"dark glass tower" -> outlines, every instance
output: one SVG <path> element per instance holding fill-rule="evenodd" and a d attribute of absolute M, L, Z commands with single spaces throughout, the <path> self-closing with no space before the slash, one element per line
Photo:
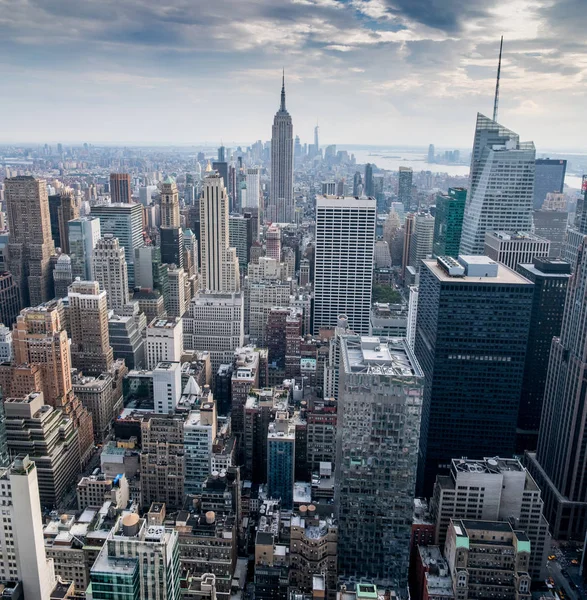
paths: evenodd
<path fill-rule="evenodd" d="M 467 190 L 463 188 L 449 188 L 448 194 L 441 193 L 437 194 L 436 201 L 436 209 L 434 231 L 433 252 L 435 256 L 443 256 L 447 255 L 457 259 L 459 252 Z"/>
<path fill-rule="evenodd" d="M 419 492 L 430 495 L 436 476 L 449 468 L 451 459 L 463 457 L 477 459 L 489 456 L 510 456 L 514 453 L 517 421 L 532 302 L 533 284 L 512 270 L 483 256 L 461 256 L 458 262 L 450 257 L 421 261 L 415 344 L 415 354 L 425 374 L 425 385 L 421 435 L 419 475 Z"/>
<path fill-rule="evenodd" d="M 183 232 L 181 228 L 160 227 L 161 251 L 161 261 L 165 264 L 174 264 L 178 267 L 183 268 Z"/>
<path fill-rule="evenodd" d="M 399 167 L 398 184 L 398 201 L 402 203 L 406 212 L 410 211 L 412 204 L 412 194 L 413 172 L 411 168 L 407 167 Z"/>
<path fill-rule="evenodd" d="M 542 206 L 547 194 L 551 192 L 563 193 L 563 190 L 567 164 L 567 160 L 540 159 L 536 159 L 535 164 L 535 179 L 533 205 L 535 210 L 539 210 Z"/>
<path fill-rule="evenodd" d="M 534 283 L 534 289 L 529 336 L 518 419 L 517 452 L 522 453 L 526 450 L 532 451 L 536 449 L 552 338 L 560 335 L 568 281 L 570 277 L 571 267 L 569 263 L 559 259 L 535 258 L 533 264 L 518 264 L 517 271 L 526 278 Z"/>
<path fill-rule="evenodd" d="M 364 188 L 364 195 L 371 197 L 373 196 L 373 164 L 367 163 L 365 167 Z"/>

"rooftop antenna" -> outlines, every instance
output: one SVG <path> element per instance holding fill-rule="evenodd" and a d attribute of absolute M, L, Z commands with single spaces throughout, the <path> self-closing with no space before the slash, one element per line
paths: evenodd
<path fill-rule="evenodd" d="M 499 95 L 500 76 L 501 68 L 502 55 L 503 41 L 503 36 L 502 34 L 500 45 L 497 75 L 495 93 L 493 115 L 493 121 L 497 122 L 498 113 Z"/>

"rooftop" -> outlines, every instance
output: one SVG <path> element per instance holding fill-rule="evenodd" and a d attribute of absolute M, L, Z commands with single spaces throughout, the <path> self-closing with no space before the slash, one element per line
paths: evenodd
<path fill-rule="evenodd" d="M 499 284 L 532 285 L 532 283 L 519 274 L 500 263 L 496 263 L 485 256 L 460 256 L 465 259 L 469 267 L 473 266 L 478 267 L 492 263 L 493 269 L 496 269 L 496 275 L 491 277 L 464 275 L 452 276 L 438 264 L 438 260 L 426 259 L 422 261 L 431 273 L 441 282 L 464 284 L 480 284 L 495 285 Z M 474 269 L 475 273 L 479 269 Z"/>

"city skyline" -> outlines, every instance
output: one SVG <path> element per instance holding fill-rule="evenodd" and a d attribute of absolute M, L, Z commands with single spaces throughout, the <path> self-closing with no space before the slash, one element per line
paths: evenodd
<path fill-rule="evenodd" d="M 581 7 L 579 0 L 557 3 L 497 0 L 487 7 L 468 6 L 457 0 L 441 5 L 380 0 L 341 2 L 333 0 L 298 0 L 274 6 L 269 2 L 216 3 L 212 6 L 185 6 L 174 0 L 156 5 L 149 0 L 138 0 L 109 8 L 90 1 L 72 11 L 66 2 L 35 6 L 7 1 L 2 43 L 14 58 L 10 65 L 0 65 L 0 73 L 7 84 L 4 105 L 8 119 L 0 141 L 122 142 L 192 143 L 219 138 L 240 140 L 269 139 L 271 123 L 267 116 L 275 112 L 280 70 L 285 68 L 288 85 L 288 103 L 296 125 L 294 133 L 309 142 L 318 119 L 322 139 L 330 143 L 421 144 L 450 139 L 452 147 L 468 145 L 476 112 L 491 113 L 500 34 L 505 36 L 499 119 L 526 139 L 534 139 L 538 149 L 584 149 L 580 120 L 585 93 L 585 45 L 580 40 Z M 57 18 L 63 24 L 58 35 L 50 25 Z M 215 93 L 230 81 L 232 94 Z M 76 46 L 75 57 L 67 50 L 73 42 Z M 70 82 L 67 95 L 59 83 Z"/>

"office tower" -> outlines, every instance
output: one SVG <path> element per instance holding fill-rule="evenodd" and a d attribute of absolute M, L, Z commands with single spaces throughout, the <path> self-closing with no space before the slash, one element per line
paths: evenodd
<path fill-rule="evenodd" d="M 176 183 L 171 177 L 167 177 L 161 186 L 161 227 L 180 228 L 179 194 Z"/>
<path fill-rule="evenodd" d="M 358 170 L 354 175 L 353 180 L 353 196 L 358 197 L 362 196 L 363 192 L 363 183 L 361 174 Z"/>
<path fill-rule="evenodd" d="M 535 178 L 533 202 L 533 208 L 540 211 L 548 193 L 552 192 L 561 193 L 564 191 L 564 183 L 567 164 L 567 160 L 551 159 L 535 159 Z"/>
<path fill-rule="evenodd" d="M 92 269 L 95 280 L 99 282 L 101 289 L 107 292 L 108 309 L 119 309 L 126 305 L 129 301 L 129 281 L 127 271 L 127 264 L 125 256 L 125 249 L 119 245 L 119 240 L 111 235 L 106 235 L 95 244 L 92 260 Z"/>
<path fill-rule="evenodd" d="M 188 313 L 184 318 L 184 349 L 205 350 L 210 352 L 212 368 L 212 372 L 216 373 L 220 365 L 232 362 L 234 349 L 242 346 L 244 342 L 243 299 L 242 293 L 223 294 L 200 291 L 190 304 Z"/>
<path fill-rule="evenodd" d="M 293 509 L 293 496 L 295 465 L 295 427 L 292 420 L 288 416 L 287 412 L 278 412 L 275 419 L 269 426 L 267 437 L 267 493 L 269 498 L 280 500 L 282 509 Z"/>
<path fill-rule="evenodd" d="M 135 288 L 147 290 L 158 290 L 166 299 L 168 296 L 169 289 L 168 280 L 168 270 L 167 266 L 163 264 L 160 247 L 152 246 L 144 246 L 135 250 Z"/>
<path fill-rule="evenodd" d="M 418 286 L 410 286 L 409 289 L 408 312 L 406 335 L 408 345 L 413 351 L 415 346 L 415 342 L 417 318 L 418 296 L 419 289 Z"/>
<path fill-rule="evenodd" d="M 213 447 L 217 434 L 217 420 L 216 407 L 211 392 L 207 396 L 203 395 L 199 410 L 190 411 L 184 423 L 185 476 L 184 491 L 186 496 L 200 494 L 205 480 L 212 473 L 211 463 Z"/>
<path fill-rule="evenodd" d="M 409 249 L 409 259 L 408 264 L 413 267 L 419 273 L 422 260 L 432 255 L 435 223 L 435 219 L 428 213 L 415 214 L 413 233 Z"/>
<path fill-rule="evenodd" d="M 183 268 L 179 268 L 171 264 L 168 268 L 168 281 L 169 287 L 167 307 L 167 313 L 169 317 L 182 317 L 187 310 L 191 299 L 191 289 L 187 274 Z"/>
<path fill-rule="evenodd" d="M 75 219 L 68 222 L 69 240 L 69 254 L 71 261 L 72 275 L 74 279 L 78 277 L 84 281 L 93 280 L 92 263 L 93 251 L 98 241 L 101 237 L 101 231 L 99 218 L 89 216 Z"/>
<path fill-rule="evenodd" d="M 518 135 L 478 112 L 469 180 L 469 188 L 463 221 L 463 228 L 460 252 L 467 255 L 482 254 L 484 250 L 485 233 L 492 231 L 532 231 L 532 205 L 535 168 L 535 148 L 532 142 L 520 143 Z"/>
<path fill-rule="evenodd" d="M 516 270 L 518 264 L 523 263 L 532 263 L 535 257 L 549 257 L 550 241 L 528 232 L 522 232 L 490 231 L 485 234 L 485 255 L 495 261 L 503 263 L 511 269 Z"/>
<path fill-rule="evenodd" d="M 243 210 L 249 208 L 255 208 L 259 210 L 261 193 L 260 188 L 260 171 L 258 167 L 247 168 L 245 173 L 246 189 L 246 203 L 240 208 Z"/>
<path fill-rule="evenodd" d="M 430 163 L 434 163 L 435 161 L 435 148 L 434 144 L 430 144 L 429 146 L 427 158 L 427 162 Z"/>
<path fill-rule="evenodd" d="M 268 228 L 266 235 L 266 257 L 275 259 L 279 263 L 281 259 L 281 231 L 279 227 L 273 225 Z"/>
<path fill-rule="evenodd" d="M 334 181 L 323 181 L 321 184 L 321 194 L 324 195 L 337 195 L 336 192 L 336 182 Z"/>
<path fill-rule="evenodd" d="M 320 153 L 319 136 L 319 128 L 318 124 L 317 124 L 314 129 L 314 146 L 316 154 Z"/>
<path fill-rule="evenodd" d="M 226 162 L 226 148 L 222 145 L 218 148 L 217 153 L 218 161 L 221 162 Z"/>
<path fill-rule="evenodd" d="M 131 179 L 129 174 L 125 173 L 110 173 L 110 186 L 111 202 L 112 204 L 121 203 L 132 203 Z"/>
<path fill-rule="evenodd" d="M 407 212 L 411 209 L 412 203 L 412 193 L 413 171 L 410 167 L 399 167 L 398 182 L 398 200 L 403 206 L 405 211 Z"/>
<path fill-rule="evenodd" d="M 292 119 L 286 108 L 284 78 L 282 84 L 280 109 L 275 115 L 272 129 L 271 150 L 271 176 L 269 202 L 267 208 L 266 221 L 282 223 L 289 223 L 294 221 L 293 170 L 293 130 Z"/>
<path fill-rule="evenodd" d="M 139 312 L 138 303 L 133 302 L 131 305 L 136 312 L 134 315 L 120 315 L 114 314 L 109 317 L 108 323 L 110 343 L 113 350 L 113 354 L 116 359 L 124 359 L 125 363 L 129 369 L 142 369 L 145 365 L 145 347 L 142 335 L 143 330 L 140 326 L 139 319 L 141 317 L 146 320 L 144 314 Z"/>
<path fill-rule="evenodd" d="M 228 190 L 229 186 L 228 169 L 228 163 L 224 161 L 216 161 L 212 163 L 212 170 L 218 173 L 223 182 L 224 187 Z"/>
<path fill-rule="evenodd" d="M 110 600 L 114 597 L 124 596 L 124 600 L 154 600 L 159 599 L 180 600 L 180 573 L 178 543 L 178 531 L 159 525 L 150 525 L 146 519 L 140 519 L 136 513 L 129 513 L 118 519 L 114 527 L 107 537 L 91 569 L 90 576 L 93 600 Z"/>
<path fill-rule="evenodd" d="M 54 297 L 57 298 L 63 298 L 67 296 L 67 291 L 73 280 L 71 260 L 67 254 L 61 254 L 57 260 L 53 271 Z"/>
<path fill-rule="evenodd" d="M 447 193 L 438 193 L 436 197 L 436 206 L 434 230 L 433 253 L 436 256 L 451 256 L 454 258 L 458 258 L 459 253 L 463 219 L 466 200 L 467 190 L 463 188 L 449 188 Z"/>
<path fill-rule="evenodd" d="M 587 304 L 585 300 L 585 282 L 587 278 L 587 239 L 584 239 L 579 249 L 577 261 L 573 274 L 569 280 L 560 336 L 552 340 L 537 450 L 536 454 L 527 454 L 527 465 L 542 491 L 546 507 L 545 511 L 554 538 L 583 540 L 585 533 L 585 526 L 587 522 L 587 455 L 585 451 L 587 440 L 586 416 L 587 412 L 585 377 L 587 362 L 584 351 L 587 332 L 586 323 Z"/>
<path fill-rule="evenodd" d="M 12 326 L 16 319 L 20 311 L 20 292 L 12 274 L 9 272 L 0 273 L 0 322 L 8 326 Z"/>
<path fill-rule="evenodd" d="M 69 221 L 79 218 L 80 214 L 80 205 L 78 200 L 71 190 L 60 194 L 60 204 L 58 208 L 59 229 L 60 233 L 61 249 L 63 253 L 69 254 L 70 250 L 69 243 Z"/>
<path fill-rule="evenodd" d="M 531 554 L 529 566 L 529 573 L 534 580 L 544 579 L 544 573 L 550 549 L 550 538 L 547 521 L 543 515 L 543 503 L 540 490 L 530 474 L 517 459 L 496 457 L 478 460 L 454 459 L 450 460 L 450 475 L 437 477 L 431 502 L 430 509 L 434 526 L 434 544 L 444 547 L 451 519 L 469 519 L 479 522 L 510 522 L 516 529 L 525 533 L 530 540 Z"/>
<path fill-rule="evenodd" d="M 54 194 L 48 196 L 49 211 L 50 215 L 51 236 L 53 240 L 55 248 L 60 248 L 61 246 L 59 223 L 59 212 L 58 210 L 61 202 L 61 198 L 60 194 Z"/>
<path fill-rule="evenodd" d="M 335 494 L 339 531 L 338 561 L 339 573 L 344 577 L 365 577 L 373 581 L 406 587 L 418 457 L 418 447 L 423 389 L 423 374 L 412 352 L 403 340 L 382 340 L 378 338 L 344 334 L 340 339 L 341 351 L 337 432 Z"/>
<path fill-rule="evenodd" d="M 124 248 L 127 264 L 129 287 L 134 287 L 135 278 L 134 275 L 134 258 L 136 248 L 140 247 L 144 245 L 142 229 L 142 215 L 143 209 L 141 204 L 111 204 L 109 205 L 97 205 L 92 207 L 91 212 L 92 216 L 97 216 L 100 220 L 101 233 L 103 237 L 109 234 L 117 238 L 121 247 Z"/>
<path fill-rule="evenodd" d="M 180 362 L 184 347 L 184 341 L 183 322 L 181 318 L 173 317 L 172 318 L 154 319 L 147 328 L 146 333 L 146 355 L 147 369 L 152 370 L 161 362 Z"/>
<path fill-rule="evenodd" d="M 0 538 L 0 571 L 3 581 L 22 581 L 22 593 L 27 600 L 49 600 L 55 584 L 55 575 L 52 560 L 47 559 L 43 535 L 43 523 L 36 466 L 27 455 L 18 455 L 9 467 L 0 470 L 0 494 L 3 510 L 3 534 Z"/>
<path fill-rule="evenodd" d="M 415 214 L 408 214 L 406 217 L 404 227 L 403 249 L 402 256 L 402 263 L 401 278 L 404 285 L 407 283 L 407 278 L 409 275 L 408 268 L 410 264 L 411 248 L 415 225 Z"/>
<path fill-rule="evenodd" d="M 247 216 L 241 215 L 230 215 L 229 220 L 229 245 L 235 249 L 239 264 L 239 270 L 245 272 L 250 259 L 250 248 L 253 242 L 252 227 L 252 220 L 249 212 Z"/>
<path fill-rule="evenodd" d="M 0 403 L 0 469 L 9 466 L 10 462 L 10 458 L 8 448 L 5 417 L 4 404 L 1 400 Z"/>
<path fill-rule="evenodd" d="M 141 422 L 141 452 L 140 461 L 142 506 L 148 506 L 154 502 L 164 502 L 167 507 L 179 509 L 183 506 L 184 496 L 185 463 L 184 456 L 184 416 L 171 414 L 149 414 Z"/>
<path fill-rule="evenodd" d="M 52 286 L 50 260 L 55 251 L 52 238 L 46 181 L 28 176 L 19 176 L 5 180 L 5 193 L 10 234 L 8 245 L 8 269 L 12 274 L 19 289 L 21 307 L 40 304 L 50 299 Z"/>
<path fill-rule="evenodd" d="M 266 330 L 269 313 L 272 307 L 289 305 L 289 299 L 291 292 L 291 285 L 280 281 L 263 281 L 259 282 L 248 282 L 245 292 L 245 307 L 246 317 L 245 330 L 253 340 L 261 346 L 264 346 L 266 339 Z"/>
<path fill-rule="evenodd" d="M 159 363 L 152 369 L 153 381 L 153 392 L 155 412 L 159 414 L 166 414 L 175 413 L 178 404 L 182 396 L 181 365 L 180 361 L 176 362 L 163 361 Z"/>
<path fill-rule="evenodd" d="M 201 289 L 217 292 L 234 292 L 240 289 L 238 262 L 235 249 L 229 246 L 229 224 L 228 197 L 221 178 L 216 174 L 211 174 L 206 177 L 200 201 L 200 244 L 201 266 Z"/>
<path fill-rule="evenodd" d="M 548 240 L 550 243 L 549 257 L 556 258 L 562 257 L 564 251 L 568 221 L 568 212 L 556 210 L 537 210 L 533 212 L 534 234 Z"/>
<path fill-rule="evenodd" d="M 445 552 L 453 584 L 454 595 L 463 600 L 481 598 L 490 593 L 497 597 L 530 600 L 532 596 L 530 591 L 531 581 L 528 571 L 529 567 L 531 544 L 525 534 L 514 530 L 509 523 L 501 523 L 453 519 L 449 527 Z M 492 544 L 488 544 L 488 540 L 492 540 Z"/>
<path fill-rule="evenodd" d="M 69 331 L 71 339 L 71 346 L 72 366 L 87 375 L 99 375 L 110 370 L 113 360 L 113 351 L 109 342 L 107 292 L 101 291 L 97 281 L 85 281 L 77 280 L 69 287 Z"/>
<path fill-rule="evenodd" d="M 373 164 L 367 163 L 365 167 L 364 184 L 363 190 L 365 196 L 369 197 L 373 197 Z"/>
<path fill-rule="evenodd" d="M 447 468 L 452 458 L 464 456 L 475 459 L 493 455 L 512 456 L 515 447 L 516 429 L 532 303 L 533 284 L 512 270 L 485 257 L 460 255 L 458 262 L 450 256 L 424 261 L 420 274 L 415 345 L 415 353 L 426 377 L 422 426 L 419 488 L 431 491 L 436 475 Z"/>
<path fill-rule="evenodd" d="M 147 207 L 151 205 L 153 201 L 152 195 L 157 191 L 157 187 L 152 185 L 148 185 L 139 188 L 139 201 L 143 206 Z M 187 178 L 186 174 L 186 195 L 189 184 Z"/>
<path fill-rule="evenodd" d="M 334 327 L 340 314 L 347 315 L 350 328 L 357 333 L 365 334 L 369 333 L 369 322 L 371 305 L 376 216 L 376 201 L 372 199 L 338 198 L 317 197 L 317 202 L 315 263 L 314 268 L 314 318 L 313 325 L 315 334 L 322 327 Z"/>
<path fill-rule="evenodd" d="M 35 392 L 19 398 L 6 397 L 4 401 L 6 432 L 9 451 L 13 456 L 21 453 L 26 454 L 35 462 L 37 473 L 40 499 L 42 506 L 54 508 L 60 505 L 68 488 L 76 483 L 81 468 L 78 441 L 78 433 L 72 420 L 64 417 L 63 412 L 45 404 L 42 392 Z"/>

